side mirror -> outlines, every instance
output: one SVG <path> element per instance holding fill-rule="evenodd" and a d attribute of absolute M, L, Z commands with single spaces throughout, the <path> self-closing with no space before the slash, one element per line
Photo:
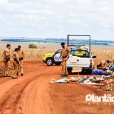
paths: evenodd
<path fill-rule="evenodd" d="M 92 56 L 92 58 L 96 58 L 96 56 Z"/>
<path fill-rule="evenodd" d="M 60 53 L 59 51 L 56 51 L 55 54 Z"/>
<path fill-rule="evenodd" d="M 58 52 L 55 52 L 56 55 Z"/>

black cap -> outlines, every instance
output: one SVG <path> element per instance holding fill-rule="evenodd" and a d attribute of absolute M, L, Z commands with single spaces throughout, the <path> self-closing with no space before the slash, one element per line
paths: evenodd
<path fill-rule="evenodd" d="M 63 43 L 62 41 L 61 45 L 65 45 L 64 41 Z"/>
<path fill-rule="evenodd" d="M 106 60 L 107 64 L 108 63 L 112 62 L 110 60 Z"/>
<path fill-rule="evenodd" d="M 8 44 L 5 46 L 8 47 L 12 45 Z"/>
<path fill-rule="evenodd" d="M 15 49 L 14 51 L 18 51 L 20 49 L 16 48 Z"/>
<path fill-rule="evenodd" d="M 19 46 L 18 44 L 18 48 L 21 48 L 20 44 Z"/>

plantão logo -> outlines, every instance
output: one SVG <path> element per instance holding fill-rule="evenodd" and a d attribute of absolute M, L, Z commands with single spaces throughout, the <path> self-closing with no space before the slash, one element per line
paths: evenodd
<path fill-rule="evenodd" d="M 101 103 L 99 102 L 108 103 L 114 103 L 114 96 L 113 96 L 110 94 L 105 94 L 101 96 L 96 96 L 93 94 L 87 94 L 86 97 L 86 102 L 92 102 L 97 103 L 95 102 Z"/>

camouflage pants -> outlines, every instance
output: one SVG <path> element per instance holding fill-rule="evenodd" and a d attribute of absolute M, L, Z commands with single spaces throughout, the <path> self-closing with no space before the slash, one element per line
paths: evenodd
<path fill-rule="evenodd" d="M 9 59 L 8 61 L 5 57 L 3 60 L 4 64 L 4 75 L 9 75 L 8 73 L 9 63 Z"/>
<path fill-rule="evenodd" d="M 66 58 L 63 58 L 62 67 L 62 74 L 67 74 L 68 76 L 68 73 L 66 65 L 67 61 Z"/>
<path fill-rule="evenodd" d="M 19 71 L 19 64 L 15 61 L 13 61 L 13 68 L 14 66 L 13 72 L 13 76 L 16 77 L 18 75 Z"/>
<path fill-rule="evenodd" d="M 23 73 L 23 60 L 18 60 L 20 61 L 19 70 L 21 73 L 22 75 Z"/>

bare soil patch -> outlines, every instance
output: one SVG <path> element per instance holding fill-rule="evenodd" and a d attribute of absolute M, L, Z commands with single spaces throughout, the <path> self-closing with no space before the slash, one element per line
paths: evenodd
<path fill-rule="evenodd" d="M 105 87 L 102 88 L 101 91 L 97 91 L 98 86 L 79 84 L 75 83 L 77 82 L 67 83 L 51 84 L 48 82 L 52 79 L 60 79 L 61 71 L 61 66 L 48 66 L 44 63 L 41 61 L 28 61 L 24 62 L 24 76 L 19 76 L 19 78 L 17 79 L 13 79 L 9 77 L 7 78 L 0 77 L 0 89 L 1 87 L 0 96 L 0 114 L 97 114 L 98 112 L 101 114 L 113 114 L 114 112 L 114 103 L 89 103 L 85 102 L 85 98 L 87 94 L 93 94 L 99 96 L 101 96 L 105 94 L 109 94 L 114 95 L 114 93 L 109 91 L 105 91 Z M 72 76 L 76 77 L 79 75 L 77 74 L 71 74 L 68 76 L 69 78 Z M 0 62 L 0 66 L 4 65 L 2 64 L 4 63 Z M 84 74 L 82 74 L 78 76 L 84 76 Z M 98 61 L 100 60 L 96 60 L 96 62 Z"/>

